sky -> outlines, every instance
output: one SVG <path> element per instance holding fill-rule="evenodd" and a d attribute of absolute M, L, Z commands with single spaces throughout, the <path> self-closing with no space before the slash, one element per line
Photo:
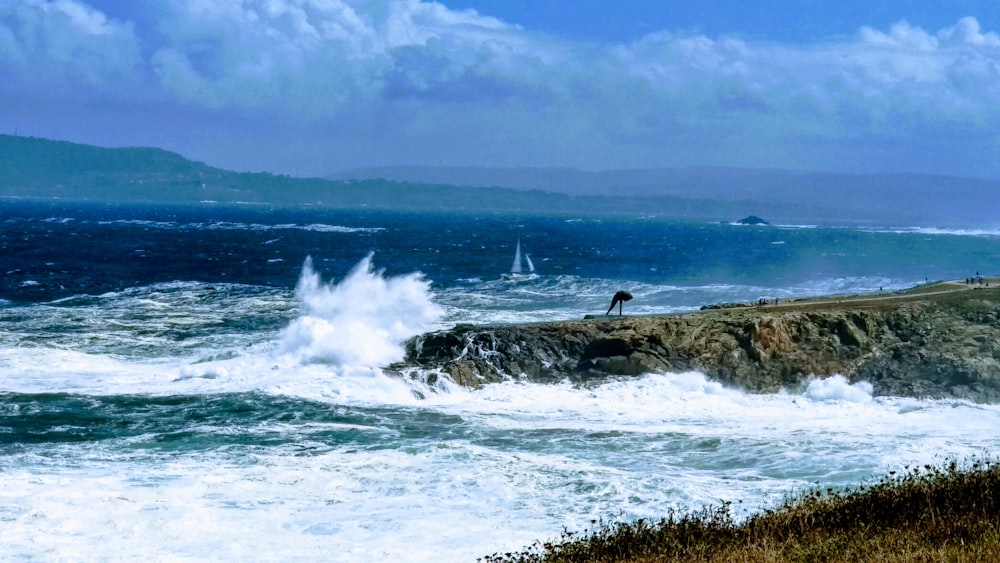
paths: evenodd
<path fill-rule="evenodd" d="M 1000 2 L 993 0 L 768 0 L 534 0 L 0 0 L 0 132 L 107 146 L 155 146 L 228 170 L 314 176 L 355 168 L 399 165 L 575 168 L 585 170 L 703 166 L 769 168 L 857 173 L 913 173 L 1000 178 Z"/>

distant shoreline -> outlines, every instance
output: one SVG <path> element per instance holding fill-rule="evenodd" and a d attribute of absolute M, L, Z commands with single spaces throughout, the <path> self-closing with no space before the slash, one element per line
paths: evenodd
<path fill-rule="evenodd" d="M 532 213 L 540 210 L 601 215 L 658 215 L 672 218 L 729 221 L 755 213 L 773 224 L 822 224 L 867 223 L 932 226 L 951 225 L 995 225 L 995 209 L 1000 208 L 1000 180 L 912 174 L 861 175 L 769 169 L 696 167 L 594 171 L 518 168 L 508 169 L 396 167 L 350 171 L 325 177 L 293 177 L 265 172 L 235 172 L 192 161 L 176 153 L 149 147 L 109 148 L 48 139 L 0 134 L 0 196 L 115 203 L 190 204 L 206 201 L 331 209 L 345 208 L 471 211 L 510 211 Z"/>

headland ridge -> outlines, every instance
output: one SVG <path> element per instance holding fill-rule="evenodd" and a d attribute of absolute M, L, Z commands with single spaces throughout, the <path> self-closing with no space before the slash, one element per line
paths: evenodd
<path fill-rule="evenodd" d="M 698 371 L 726 385 L 757 393 L 799 389 L 811 379 L 841 374 L 853 382 L 864 380 L 872 384 L 874 395 L 967 399 L 979 402 L 1000 402 L 1000 278 L 929 283 L 901 292 L 835 296 L 753 304 L 722 304 L 707 306 L 696 312 L 645 316 L 588 316 L 581 320 L 505 325 L 462 326 L 418 336 L 406 342 L 406 360 L 391 367 L 396 372 L 412 366 L 447 375 L 460 385 L 471 387 L 512 379 L 536 382 L 588 382 L 616 376 L 634 376 L 648 373 Z"/>

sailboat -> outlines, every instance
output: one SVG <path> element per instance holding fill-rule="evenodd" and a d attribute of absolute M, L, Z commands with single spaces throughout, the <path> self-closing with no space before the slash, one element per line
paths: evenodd
<path fill-rule="evenodd" d="M 524 254 L 523 259 L 527 267 L 528 273 L 524 275 L 522 265 L 522 255 L 521 251 L 520 238 L 518 238 L 513 262 L 509 274 L 503 274 L 502 278 L 509 280 L 517 280 L 532 279 L 537 276 L 534 273 L 535 269 L 530 257 L 530 255 Z"/>

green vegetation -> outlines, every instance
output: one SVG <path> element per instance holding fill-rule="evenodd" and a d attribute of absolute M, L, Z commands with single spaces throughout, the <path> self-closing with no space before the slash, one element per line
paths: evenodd
<path fill-rule="evenodd" d="M 107 148 L 36 138 L 0 134 L 0 197 L 105 202 L 192 204 L 201 202 L 252 204 L 274 206 L 473 211 L 513 211 L 600 214 L 657 215 L 701 220 L 730 221 L 756 209 L 773 221 L 848 224 L 858 222 L 909 225 L 993 225 L 1000 187 L 998 181 L 913 175 L 874 176 L 745 169 L 692 168 L 588 172 L 552 169 L 497 169 L 414 167 L 363 170 L 330 178 L 298 178 L 267 173 L 242 173 L 218 169 L 157 148 Z"/>
<path fill-rule="evenodd" d="M 996 461 L 973 460 L 962 466 L 953 460 L 942 467 L 927 466 L 907 469 L 901 474 L 891 473 L 877 482 L 845 490 L 816 490 L 788 500 L 779 507 L 737 523 L 726 504 L 691 514 L 669 514 L 658 522 L 642 520 L 632 523 L 599 524 L 596 529 L 579 536 L 567 531 L 558 542 L 537 543 L 519 553 L 496 554 L 479 559 L 485 563 L 508 563 L 617 562 L 656 563 L 688 561 L 721 562 L 769 562 L 786 561 L 808 563 L 851 561 L 1000 561 L 1000 466 Z"/>
<path fill-rule="evenodd" d="M 673 198 L 578 196 L 539 190 L 463 187 L 447 185 L 419 184 L 380 179 L 335 181 L 317 178 L 298 178 L 267 173 L 238 173 L 187 160 L 177 154 L 153 148 L 105 148 L 36 138 L 0 135 L 0 197 L 105 202 L 192 204 L 202 202 L 334 208 L 359 208 L 385 209 L 607 213 L 658 213 L 675 215 L 689 213 L 699 216 L 712 216 L 719 213 L 716 203 Z"/>

